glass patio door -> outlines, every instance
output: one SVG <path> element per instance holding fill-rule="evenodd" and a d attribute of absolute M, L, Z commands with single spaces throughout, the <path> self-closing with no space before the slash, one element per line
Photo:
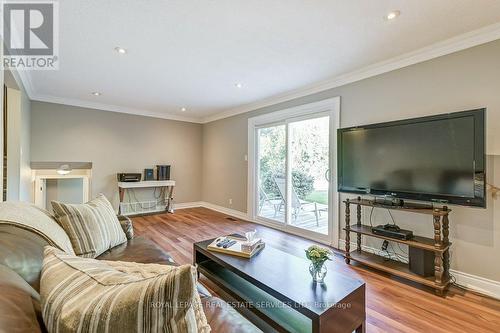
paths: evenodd
<path fill-rule="evenodd" d="M 329 189 L 329 140 L 330 136 L 329 129 L 329 116 L 322 116 L 298 121 L 290 122 L 288 126 L 289 136 L 289 146 L 291 177 L 290 199 L 287 206 L 291 213 L 289 224 L 295 227 L 317 233 L 328 235 Z"/>
<path fill-rule="evenodd" d="M 255 178 L 254 189 L 255 193 L 254 210 L 256 219 L 279 225 L 284 229 L 314 239 L 330 240 L 331 233 L 332 203 L 330 192 L 333 187 L 330 171 L 334 163 L 332 142 L 333 138 L 331 116 L 329 112 L 322 112 L 314 114 L 309 114 L 255 127 Z"/>
<path fill-rule="evenodd" d="M 257 215 L 266 219 L 281 223 L 285 223 L 286 217 L 286 207 L 285 202 L 286 194 L 286 190 L 280 179 L 284 178 L 286 174 L 286 125 L 281 124 L 257 129 L 257 162 L 258 160 L 257 179 L 258 184 L 257 191 Z"/>

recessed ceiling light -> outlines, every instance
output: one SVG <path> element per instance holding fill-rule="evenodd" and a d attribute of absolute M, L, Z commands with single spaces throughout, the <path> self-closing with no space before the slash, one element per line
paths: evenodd
<path fill-rule="evenodd" d="M 115 47 L 115 51 L 120 54 L 126 54 L 127 52 L 128 51 L 124 48 L 120 47 Z"/>
<path fill-rule="evenodd" d="M 99 92 L 92 92 L 91 94 L 95 96 L 101 96 L 101 93 Z"/>
<path fill-rule="evenodd" d="M 243 86 L 243 84 L 241 83 L 237 83 L 234 85 L 238 88 L 242 88 Z"/>
<path fill-rule="evenodd" d="M 184 107 L 183 107 L 179 110 L 181 110 L 181 112 L 184 112 L 188 109 Z"/>
<path fill-rule="evenodd" d="M 398 17 L 399 15 L 400 17 L 401 12 L 399 10 L 396 10 L 389 12 L 385 17 L 386 20 L 392 20 Z"/>

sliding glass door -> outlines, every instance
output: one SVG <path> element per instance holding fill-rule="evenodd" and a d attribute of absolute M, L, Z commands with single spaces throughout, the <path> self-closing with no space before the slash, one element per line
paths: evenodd
<path fill-rule="evenodd" d="M 329 116 L 313 118 L 289 123 L 289 147 L 291 175 L 291 194 L 290 203 L 291 215 L 290 224 L 295 227 L 328 235 L 329 183 Z"/>
<path fill-rule="evenodd" d="M 258 191 L 257 212 L 258 216 L 280 223 L 285 223 L 286 208 L 285 204 L 286 190 L 284 184 L 278 179 L 283 179 L 286 174 L 286 125 L 276 125 L 257 129 L 258 181 Z"/>
<path fill-rule="evenodd" d="M 275 115 L 271 114 L 249 120 L 249 141 L 249 151 L 252 155 L 249 161 L 249 185 L 251 196 L 249 203 L 254 220 L 273 225 L 281 229 L 310 238 L 334 243 L 334 238 L 338 233 L 336 229 L 338 222 L 335 172 L 336 156 L 335 145 L 338 120 L 334 106 L 323 103 L 316 108 L 308 107 L 290 112 L 279 112 Z"/>

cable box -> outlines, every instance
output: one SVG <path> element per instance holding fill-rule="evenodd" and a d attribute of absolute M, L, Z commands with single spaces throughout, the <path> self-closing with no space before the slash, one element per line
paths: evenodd
<path fill-rule="evenodd" d="M 377 226 L 372 228 L 372 230 L 373 234 L 374 234 L 386 237 L 398 239 L 403 240 L 409 240 L 414 237 L 413 236 L 413 231 L 409 230 L 402 229 L 395 225 L 379 225 Z"/>

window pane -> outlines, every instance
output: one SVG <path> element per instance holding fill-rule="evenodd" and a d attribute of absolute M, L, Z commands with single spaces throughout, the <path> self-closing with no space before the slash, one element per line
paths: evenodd
<path fill-rule="evenodd" d="M 286 171 L 286 130 L 285 125 L 280 125 L 258 129 L 257 134 L 258 164 L 258 174 L 257 215 L 269 219 L 279 222 L 285 223 L 286 209 L 284 198 L 286 198 L 285 182 L 284 182 Z"/>
<path fill-rule="evenodd" d="M 290 123 L 289 127 L 291 159 L 292 183 L 291 203 L 289 209 L 291 209 L 291 219 L 290 224 L 300 228 L 325 234 L 328 234 L 328 208 L 329 186 L 328 176 L 329 162 L 329 117 L 323 117 Z"/>

